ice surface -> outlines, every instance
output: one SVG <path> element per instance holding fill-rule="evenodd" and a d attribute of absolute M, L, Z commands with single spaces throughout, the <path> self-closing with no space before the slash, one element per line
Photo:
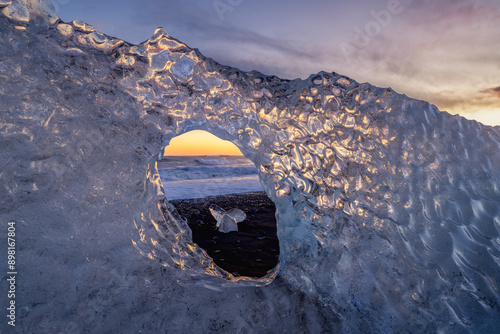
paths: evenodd
<path fill-rule="evenodd" d="M 246 215 L 242 210 L 235 208 L 233 208 L 226 212 L 226 216 L 227 215 L 232 218 L 238 223 L 243 221 L 246 219 Z"/>
<path fill-rule="evenodd" d="M 285 80 L 255 72 L 246 73 L 214 62 L 158 29 L 148 41 L 136 46 L 96 32 L 91 26 L 79 21 L 69 23 L 48 19 L 47 2 L 13 0 L 0 14 L 0 223 L 5 232 L 8 220 L 17 222 L 17 331 L 43 333 L 168 332 L 383 332 L 494 332 L 500 325 L 500 129 L 441 112 L 427 102 L 410 99 L 391 90 L 358 83 L 339 74 L 322 72 L 303 80 Z M 190 228 L 165 198 L 156 166 L 158 155 L 174 136 L 199 128 L 231 141 L 257 166 L 264 188 L 276 204 L 280 252 L 279 267 L 262 279 L 236 278 L 220 268 L 192 241 Z M 5 320 L 1 322 L 0 332 L 7 331 Z M 1 248 L 6 250 L 6 239 L 2 237 Z M 0 289 L 8 290 L 3 278 Z"/>
<path fill-rule="evenodd" d="M 225 213 L 225 210 L 216 205 L 211 205 L 209 208 L 210 211 L 213 217 L 217 220 L 218 224 L 219 224 L 220 219 L 221 220 Z"/>
<path fill-rule="evenodd" d="M 238 227 L 237 223 L 241 222 L 246 219 L 246 214 L 242 210 L 235 208 L 229 209 L 231 210 L 226 211 L 213 203 L 209 208 L 212 215 L 217 221 L 216 228 L 221 232 L 227 233 L 234 231 L 238 232 Z"/>

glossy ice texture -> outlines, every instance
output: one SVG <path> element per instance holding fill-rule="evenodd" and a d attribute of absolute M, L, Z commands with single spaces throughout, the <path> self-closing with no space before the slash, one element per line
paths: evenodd
<path fill-rule="evenodd" d="M 150 39 L 137 46 L 102 34 L 83 22 L 62 23 L 50 8 L 50 1 L 1 1 L 0 30 L 0 219 L 4 232 L 8 221 L 17 221 L 18 287 L 18 331 L 39 333 L 168 332 L 364 332 L 493 332 L 500 327 L 500 129 L 441 112 L 427 102 L 414 100 L 388 89 L 358 83 L 337 73 L 320 73 L 305 80 L 285 80 L 255 72 L 246 73 L 217 63 L 158 29 Z M 217 267 L 204 251 L 193 243 L 188 225 L 165 199 L 155 163 L 163 147 L 175 136 L 194 129 L 202 129 L 233 142 L 257 167 L 266 191 L 276 204 L 280 250 L 279 267 L 262 279 L 237 278 Z"/>

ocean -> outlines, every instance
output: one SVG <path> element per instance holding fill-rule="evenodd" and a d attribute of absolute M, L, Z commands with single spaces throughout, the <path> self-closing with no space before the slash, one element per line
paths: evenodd
<path fill-rule="evenodd" d="M 158 170 L 165 192 L 166 198 L 170 200 L 183 199 L 202 198 L 208 196 L 231 194 L 258 191 L 264 191 L 260 182 L 255 165 L 248 159 L 242 156 L 172 156 L 165 157 L 158 164 Z"/>

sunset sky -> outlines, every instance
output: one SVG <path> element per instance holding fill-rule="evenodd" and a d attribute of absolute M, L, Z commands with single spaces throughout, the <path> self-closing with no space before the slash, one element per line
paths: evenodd
<path fill-rule="evenodd" d="M 205 131 L 197 130 L 192 131 L 173 138 L 164 151 L 164 156 L 185 156 L 192 155 L 196 156 L 205 155 L 243 155 L 236 146 L 227 140 L 223 140 Z"/>
<path fill-rule="evenodd" d="M 255 70 L 285 78 L 305 78 L 320 71 L 334 71 L 360 82 L 369 82 L 380 87 L 391 87 L 399 93 L 431 102 L 441 110 L 476 120 L 488 125 L 500 125 L 500 0 L 363 0 L 345 1 L 323 0 L 298 1 L 246 0 L 144 0 L 53 0 L 60 17 L 67 22 L 80 18 L 102 32 L 137 44 L 151 37 L 156 27 L 162 26 L 169 34 L 222 64 L 236 67 L 246 71 Z"/>

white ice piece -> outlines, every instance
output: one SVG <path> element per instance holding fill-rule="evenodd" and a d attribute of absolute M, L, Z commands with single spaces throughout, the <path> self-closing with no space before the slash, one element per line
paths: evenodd
<path fill-rule="evenodd" d="M 238 232 L 238 227 L 237 223 L 241 222 L 246 219 L 246 214 L 242 210 L 235 208 L 230 209 L 228 212 L 213 203 L 209 208 L 209 209 L 213 216 L 217 221 L 216 228 L 221 232 L 227 233 L 234 231 Z"/>
<path fill-rule="evenodd" d="M 238 223 L 243 221 L 246 219 L 246 215 L 241 209 L 235 208 L 233 208 L 228 211 L 227 212 L 226 214 L 232 218 Z"/>

